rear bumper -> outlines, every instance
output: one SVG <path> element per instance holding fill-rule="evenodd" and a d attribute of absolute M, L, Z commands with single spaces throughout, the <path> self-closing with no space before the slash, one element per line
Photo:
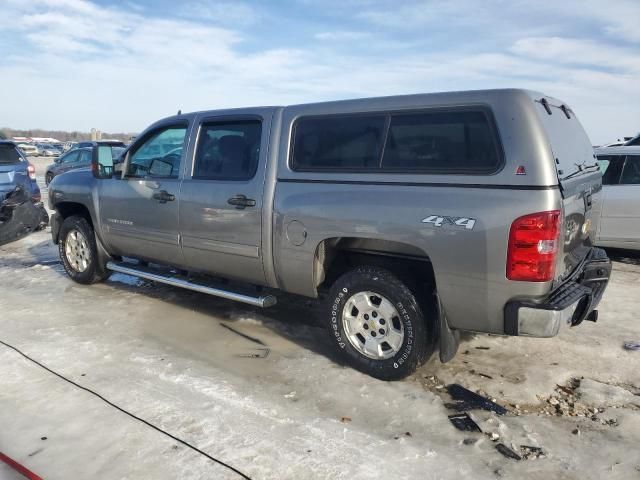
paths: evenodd
<path fill-rule="evenodd" d="M 566 281 L 552 291 L 547 297 L 537 300 L 514 300 L 505 305 L 505 334 L 538 337 L 551 337 L 557 335 L 560 329 L 567 326 L 576 326 L 586 319 L 595 321 L 597 317 L 597 307 L 608 283 L 611 272 L 611 263 L 604 250 L 594 247 L 583 262 Z"/>

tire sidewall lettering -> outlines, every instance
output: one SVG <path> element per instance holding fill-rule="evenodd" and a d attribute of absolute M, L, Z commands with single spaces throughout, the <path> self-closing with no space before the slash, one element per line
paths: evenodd
<path fill-rule="evenodd" d="M 335 338 L 338 344 L 339 348 L 344 349 L 347 342 L 342 338 L 341 331 L 338 321 L 338 313 L 342 311 L 341 305 L 345 297 L 348 292 L 348 290 L 345 286 L 338 294 L 335 298 L 331 308 L 331 317 L 330 321 L 332 330 Z"/>

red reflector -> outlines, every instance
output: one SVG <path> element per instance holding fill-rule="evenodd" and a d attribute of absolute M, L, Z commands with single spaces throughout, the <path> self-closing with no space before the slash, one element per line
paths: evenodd
<path fill-rule="evenodd" d="M 561 219 L 561 214 L 560 210 L 555 210 L 527 215 L 519 218 L 512 223 L 510 231 L 507 258 L 506 275 L 509 280 L 540 282 L 545 282 L 553 279 L 557 254 L 559 247 L 559 242 Z"/>

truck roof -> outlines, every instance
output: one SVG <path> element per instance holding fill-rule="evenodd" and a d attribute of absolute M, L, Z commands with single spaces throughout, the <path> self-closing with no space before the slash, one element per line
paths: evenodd
<path fill-rule="evenodd" d="M 167 117 L 163 120 L 188 116 L 218 112 L 222 112 L 226 114 L 241 113 L 250 110 L 281 109 L 302 109 L 321 105 L 329 107 L 356 107 L 360 106 L 372 108 L 393 108 L 393 105 L 413 102 L 422 104 L 439 105 L 448 105 L 458 102 L 477 102 L 491 100 L 497 101 L 506 97 L 527 96 L 533 99 L 544 97 L 553 100 L 552 98 L 540 92 L 525 89 L 511 88 L 491 89 L 426 93 L 370 97 L 365 97 L 354 99 L 347 99 L 274 106 L 251 106 L 236 108 L 195 111 Z"/>

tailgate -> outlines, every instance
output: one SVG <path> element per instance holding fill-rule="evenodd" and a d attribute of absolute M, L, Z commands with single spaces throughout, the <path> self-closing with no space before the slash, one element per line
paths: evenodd
<path fill-rule="evenodd" d="M 20 164 L 4 164 L 0 163 L 0 184 L 5 185 L 11 185 L 20 183 L 24 183 L 28 176 L 28 172 L 24 166 Z"/>
<path fill-rule="evenodd" d="M 586 133 L 572 110 L 560 101 L 549 97 L 545 97 L 535 100 L 537 112 L 546 132 L 550 148 L 553 154 L 559 184 L 561 188 L 563 205 L 563 223 L 562 238 L 556 273 L 556 280 L 561 280 L 570 274 L 579 263 L 585 258 L 593 244 L 599 216 L 602 192 L 602 176 L 597 163 L 591 143 Z"/>

